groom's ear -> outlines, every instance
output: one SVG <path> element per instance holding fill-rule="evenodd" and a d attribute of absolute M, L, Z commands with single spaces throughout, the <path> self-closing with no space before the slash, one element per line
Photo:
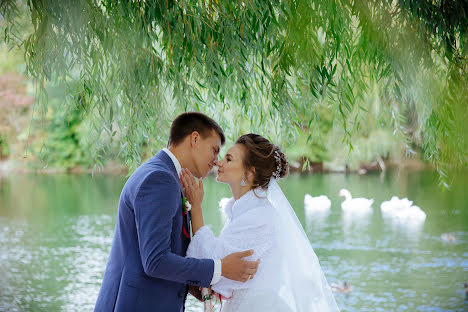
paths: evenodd
<path fill-rule="evenodd" d="M 192 147 L 198 143 L 200 139 L 200 135 L 198 131 L 193 131 L 190 136 L 190 144 Z"/>

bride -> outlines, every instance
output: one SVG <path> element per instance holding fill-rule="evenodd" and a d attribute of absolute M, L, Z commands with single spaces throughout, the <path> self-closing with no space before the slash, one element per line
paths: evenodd
<path fill-rule="evenodd" d="M 193 237 L 187 251 L 187 257 L 220 259 L 231 253 L 251 249 L 255 253 L 247 259 L 261 262 L 254 277 L 249 276 L 247 282 L 243 283 L 221 277 L 220 281 L 212 286 L 213 291 L 226 298 L 222 305 L 222 312 L 239 311 L 281 311 L 314 312 L 339 311 L 330 288 L 321 269 L 319 262 L 294 211 L 278 185 L 277 180 L 287 175 L 289 166 L 285 156 L 279 148 L 260 135 L 254 134 L 247 134 L 240 137 L 228 151 L 224 159 L 218 162 L 218 182 L 229 184 L 233 196 L 225 206 L 225 210 L 228 220 L 219 237 L 215 237 L 211 230 L 204 224 L 201 205 L 204 194 L 202 180 L 197 184 L 191 172 L 184 169 L 181 175 L 181 180 L 187 200 L 191 203 L 191 216 Z"/>

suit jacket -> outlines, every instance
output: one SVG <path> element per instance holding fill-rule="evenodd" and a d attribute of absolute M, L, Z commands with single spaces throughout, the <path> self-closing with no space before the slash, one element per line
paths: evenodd
<path fill-rule="evenodd" d="M 182 200 L 183 196 L 181 184 L 173 162 L 164 151 L 160 151 L 135 171 L 127 181 L 121 193 L 113 243 L 98 298 L 95 307 L 95 311 L 151 311 L 182 312 L 189 285 L 209 287 L 214 272 L 214 261 L 210 259 L 185 258 L 190 239 L 183 235 L 183 227 L 189 224 L 188 214 L 183 216 Z"/>

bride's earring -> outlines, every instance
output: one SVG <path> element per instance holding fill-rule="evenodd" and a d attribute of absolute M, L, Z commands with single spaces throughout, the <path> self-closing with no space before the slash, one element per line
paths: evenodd
<path fill-rule="evenodd" d="M 246 186 L 245 179 L 244 181 L 244 176 L 242 176 L 242 179 L 240 183 L 240 186 Z"/>

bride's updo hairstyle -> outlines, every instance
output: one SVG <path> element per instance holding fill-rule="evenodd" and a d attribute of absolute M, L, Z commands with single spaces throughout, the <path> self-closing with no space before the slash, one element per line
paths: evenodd
<path fill-rule="evenodd" d="M 253 188 L 260 187 L 265 190 L 268 188 L 269 182 L 272 177 L 279 179 L 285 177 L 289 172 L 289 164 L 286 157 L 279 147 L 274 145 L 268 140 L 262 136 L 250 133 L 240 136 L 236 142 L 236 144 L 242 144 L 246 149 L 246 154 L 243 160 L 244 169 L 255 167 L 255 175 L 253 181 Z"/>

